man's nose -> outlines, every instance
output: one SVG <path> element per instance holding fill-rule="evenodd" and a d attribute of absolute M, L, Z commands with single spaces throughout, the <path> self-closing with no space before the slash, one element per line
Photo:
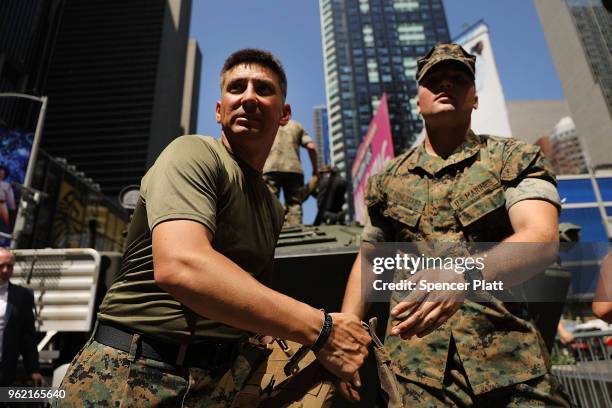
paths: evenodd
<path fill-rule="evenodd" d="M 444 78 L 446 79 L 442 79 L 440 83 L 440 88 L 443 90 L 451 89 L 453 87 L 453 83 L 451 80 Z"/>
<path fill-rule="evenodd" d="M 249 83 L 244 92 L 242 98 L 242 103 L 245 110 L 249 110 L 253 109 L 257 107 L 257 94 L 253 83 Z"/>

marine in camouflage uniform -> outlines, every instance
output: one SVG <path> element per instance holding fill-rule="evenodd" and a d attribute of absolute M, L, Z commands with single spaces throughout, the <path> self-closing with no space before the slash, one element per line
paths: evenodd
<path fill-rule="evenodd" d="M 283 190 L 285 205 L 285 226 L 297 225 L 302 223 L 302 202 L 304 198 L 304 175 L 299 156 L 299 146 L 307 148 L 313 171 L 313 177 L 318 177 L 317 156 L 315 144 L 302 125 L 294 120 L 290 120 L 288 124 L 279 128 L 273 145 L 264 167 L 264 179 L 273 194 L 279 197 L 281 189 Z"/>
<path fill-rule="evenodd" d="M 468 130 L 462 142 L 445 157 L 428 153 L 425 142 L 396 158 L 379 173 L 368 180 L 366 196 L 369 218 L 362 239 L 371 242 L 500 242 L 514 233 L 508 209 L 523 200 L 544 200 L 559 208 L 555 177 L 549 164 L 537 147 L 514 139 L 480 135 Z M 441 326 L 421 338 L 414 336 L 407 340 L 388 334 L 385 344 L 391 355 L 403 393 L 404 406 L 419 407 L 456 406 L 536 406 L 541 405 L 568 406 L 556 381 L 550 374 L 550 362 L 540 334 L 531 322 L 525 318 L 519 304 L 505 304 L 501 302 L 479 303 L 467 301 Z M 463 96 L 453 94 L 452 89 L 463 74 L 474 84 L 474 58 L 457 45 L 444 44 L 435 46 L 426 57 L 420 60 L 417 75 L 420 87 L 427 71 L 436 72 L 438 81 L 448 81 L 446 92 L 450 95 L 441 103 L 454 103 Z M 403 299 L 395 292 L 391 299 L 391 311 Z M 395 323 L 391 318 L 388 326 L 389 332 Z M 343 312 L 351 308 L 343 306 Z"/>

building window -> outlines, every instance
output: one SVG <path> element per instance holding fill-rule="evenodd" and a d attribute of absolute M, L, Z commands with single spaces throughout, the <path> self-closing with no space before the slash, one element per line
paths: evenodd
<path fill-rule="evenodd" d="M 402 45 L 410 45 L 419 44 L 424 42 L 426 38 L 423 25 L 418 23 L 403 23 L 398 25 L 398 36 L 399 40 Z"/>
<path fill-rule="evenodd" d="M 373 94 L 371 102 L 372 111 L 376 111 L 377 108 L 380 102 L 380 100 L 379 96 Z"/>
<path fill-rule="evenodd" d="M 361 12 L 364 13 L 364 14 L 369 12 L 369 0 L 359 0 L 359 7 Z"/>
<path fill-rule="evenodd" d="M 368 24 L 365 24 L 362 29 L 363 37 L 363 39 L 365 47 L 374 47 L 374 36 L 372 26 Z"/>
<path fill-rule="evenodd" d="M 409 57 L 405 57 L 403 60 L 404 73 L 407 78 L 414 78 L 417 68 L 417 62 L 416 58 Z"/>
<path fill-rule="evenodd" d="M 418 96 L 414 96 L 416 97 L 411 98 L 409 102 L 410 108 L 411 108 L 411 112 L 413 119 L 415 119 L 419 117 L 419 114 L 417 108 L 417 104 Z"/>
<path fill-rule="evenodd" d="M 375 59 L 368 59 L 367 65 L 368 71 L 368 81 L 371 83 L 379 83 L 378 65 Z"/>
<path fill-rule="evenodd" d="M 393 6 L 396 11 L 403 12 L 407 12 L 415 10 L 419 8 L 419 1 L 417 0 L 394 0 L 393 2 Z"/>

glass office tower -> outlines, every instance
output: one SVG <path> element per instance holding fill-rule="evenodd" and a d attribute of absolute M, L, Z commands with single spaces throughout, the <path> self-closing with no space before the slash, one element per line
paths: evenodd
<path fill-rule="evenodd" d="M 577 132 L 585 147 L 589 166 L 594 168 L 612 165 L 609 152 L 612 151 L 612 79 L 612 14 L 605 9 L 601 0 L 534 0 L 557 72 L 566 97 Z"/>
<path fill-rule="evenodd" d="M 346 177 L 350 180 L 350 169 L 356 153 L 383 93 L 387 93 L 395 155 L 399 154 L 410 147 L 422 129 L 422 122 L 416 112 L 416 101 L 417 85 L 414 78 L 418 58 L 423 55 L 436 43 L 450 41 L 448 28 L 442 0 L 320 0 L 320 7 L 331 154 L 332 163 L 340 169 Z"/>

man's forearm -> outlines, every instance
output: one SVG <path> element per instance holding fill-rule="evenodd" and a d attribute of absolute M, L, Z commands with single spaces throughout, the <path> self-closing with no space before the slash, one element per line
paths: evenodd
<path fill-rule="evenodd" d="M 165 290 L 186 306 L 203 316 L 243 330 L 264 334 L 291 340 L 307 345 L 313 344 L 316 340 L 323 324 L 323 313 L 315 308 L 270 289 L 256 280 L 252 276 L 226 257 L 208 246 L 204 251 L 190 257 L 175 259 L 173 265 L 160 266 L 173 269 L 172 278 L 157 283 Z"/>
<path fill-rule="evenodd" d="M 520 284 L 532 278 L 556 260 L 558 252 L 558 237 L 542 234 L 536 231 L 527 230 L 512 234 L 496 247 L 486 253 L 485 267 L 483 271 L 483 278 L 488 281 L 501 280 L 509 287 Z"/>
<path fill-rule="evenodd" d="M 315 147 L 314 144 L 310 143 L 309 144 L 307 148 L 308 153 L 312 168 L 312 173 L 314 174 L 318 174 L 318 167 L 317 152 Z"/>
<path fill-rule="evenodd" d="M 361 291 L 361 280 L 362 276 L 361 271 L 361 253 L 358 253 L 350 273 L 347 283 L 341 311 L 345 313 L 350 313 L 355 315 L 362 320 L 366 311 L 366 306 Z"/>

